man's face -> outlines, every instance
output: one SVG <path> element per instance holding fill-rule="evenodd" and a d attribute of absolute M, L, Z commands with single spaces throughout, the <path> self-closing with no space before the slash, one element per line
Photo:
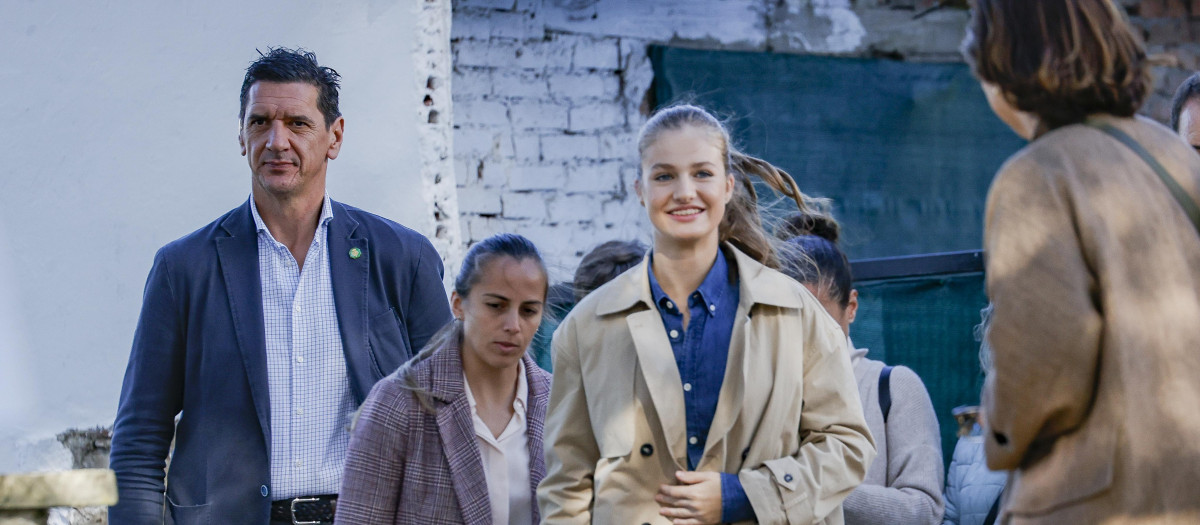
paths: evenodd
<path fill-rule="evenodd" d="M 1179 117 L 1178 132 L 1180 136 L 1200 153 L 1200 98 L 1191 98 L 1184 106 Z"/>
<path fill-rule="evenodd" d="M 325 190 L 325 177 L 328 160 L 336 158 L 340 149 L 344 122 L 341 116 L 328 127 L 318 106 L 318 87 L 297 81 L 284 83 L 260 81 L 252 85 L 248 92 L 247 105 L 239 135 L 242 156 L 247 157 L 253 176 L 254 193 L 264 191 L 278 198 L 323 195 Z"/>

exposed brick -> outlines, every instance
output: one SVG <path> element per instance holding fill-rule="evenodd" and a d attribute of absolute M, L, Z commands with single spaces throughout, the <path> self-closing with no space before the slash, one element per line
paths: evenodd
<path fill-rule="evenodd" d="M 491 9 L 510 10 L 514 9 L 516 0 L 454 0 L 453 7 L 457 9 L 476 7 Z"/>
<path fill-rule="evenodd" d="M 563 189 L 569 193 L 582 192 L 612 192 L 617 190 L 620 184 L 621 172 L 621 162 L 609 162 L 605 163 L 590 163 L 567 167 L 567 186 Z"/>
<path fill-rule="evenodd" d="M 574 36 L 572 65 L 575 70 L 597 69 L 602 70 L 615 70 L 620 68 L 619 53 L 619 41 L 616 37 L 596 38 L 585 36 Z"/>
<path fill-rule="evenodd" d="M 452 46 L 454 50 L 455 60 L 454 65 L 455 69 L 470 67 L 471 68 L 494 68 L 514 59 L 520 46 L 516 42 L 508 41 L 493 41 L 489 40 L 481 41 L 465 40 L 454 42 Z M 459 89 L 456 84 L 453 89 L 457 95 Z M 459 20 L 455 17 L 455 23 Z"/>
<path fill-rule="evenodd" d="M 485 97 L 492 93 L 492 72 L 487 70 L 473 70 L 467 71 L 456 68 L 451 76 L 453 88 L 452 98 L 456 101 L 474 100 Z"/>
<path fill-rule="evenodd" d="M 570 118 L 569 129 L 573 131 L 592 131 L 624 126 L 626 124 L 624 110 L 622 106 L 616 103 L 588 103 L 570 109 Z"/>
<path fill-rule="evenodd" d="M 456 158 L 490 158 L 496 155 L 500 142 L 500 131 L 493 129 L 457 129 L 454 134 L 454 147 Z"/>
<path fill-rule="evenodd" d="M 499 96 L 508 97 L 517 97 L 539 99 L 550 98 L 550 87 L 545 75 L 539 72 L 530 70 L 522 71 L 516 71 L 496 72 L 491 81 L 493 92 Z M 485 82 L 489 80 L 482 78 L 477 78 L 471 82 Z"/>
<path fill-rule="evenodd" d="M 507 59 L 512 66 L 525 69 L 548 69 L 565 70 L 570 67 L 572 52 L 571 48 L 557 45 L 554 40 L 549 41 L 532 41 L 516 47 L 510 52 Z M 505 65 L 505 62 L 494 62 L 493 64 Z"/>
<path fill-rule="evenodd" d="M 506 231 L 504 220 L 490 217 L 468 216 L 466 218 L 467 236 L 470 242 L 478 242 L 498 233 Z"/>
<path fill-rule="evenodd" d="M 515 130 L 535 129 L 566 129 L 568 124 L 568 113 L 565 107 L 558 104 L 535 102 L 524 102 L 512 105 L 512 125 Z"/>
<path fill-rule="evenodd" d="M 499 192 L 495 190 L 478 187 L 469 186 L 458 189 L 458 203 L 460 212 L 484 215 L 499 215 L 502 211 L 502 205 Z"/>
<path fill-rule="evenodd" d="M 599 196 L 590 193 L 570 194 L 556 193 L 547 203 L 549 214 L 558 222 L 587 221 L 595 218 L 596 212 L 599 208 Z"/>
<path fill-rule="evenodd" d="M 541 152 L 542 158 L 548 161 L 587 159 L 594 159 L 599 157 L 599 138 L 594 135 L 584 135 L 559 133 L 541 136 Z"/>
<path fill-rule="evenodd" d="M 547 193 L 533 192 L 526 192 L 514 193 L 510 192 L 502 195 L 503 214 L 506 219 L 531 219 L 542 221 L 548 218 L 546 198 Z"/>
<path fill-rule="evenodd" d="M 528 164 L 534 164 L 541 161 L 541 154 L 540 137 L 536 134 L 517 134 L 512 137 L 514 160 L 519 163 Z"/>
<path fill-rule="evenodd" d="M 561 165 L 539 165 L 537 166 L 513 166 L 508 177 L 508 189 L 513 191 L 534 190 L 551 190 L 561 188 L 565 182 L 565 168 Z"/>
<path fill-rule="evenodd" d="M 503 103 L 491 100 L 473 100 L 459 101 L 455 100 L 454 118 L 455 124 L 466 124 L 474 126 L 505 126 L 509 125 L 508 110 Z"/>
<path fill-rule="evenodd" d="M 472 40 L 485 40 L 496 37 L 518 40 L 525 40 L 545 37 L 545 30 L 540 20 L 525 13 L 471 7 L 469 8 L 456 9 L 451 31 L 451 40 L 467 39 Z"/>
<path fill-rule="evenodd" d="M 637 136 L 635 132 L 612 132 L 600 134 L 600 159 L 606 160 L 615 159 L 632 159 L 636 160 L 637 154 Z"/>
<path fill-rule="evenodd" d="M 617 74 L 609 72 L 607 73 L 585 74 L 560 74 L 550 76 L 549 80 L 550 94 L 556 98 L 571 100 L 585 99 L 590 98 L 608 100 L 615 100 L 620 94 L 620 78 Z"/>

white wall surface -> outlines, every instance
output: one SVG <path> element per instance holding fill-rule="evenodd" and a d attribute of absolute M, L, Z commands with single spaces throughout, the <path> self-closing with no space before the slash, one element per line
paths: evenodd
<path fill-rule="evenodd" d="M 328 170 L 331 196 L 432 234 L 433 220 L 422 194 L 419 172 L 418 117 L 424 79 L 414 78 L 412 51 L 417 38 L 416 13 L 421 0 L 254 1 L 208 0 L 203 2 L 119 1 L 67 2 L 0 0 L 0 140 L 3 162 L 0 172 L 0 472 L 69 467 L 69 458 L 52 436 L 66 429 L 112 424 L 147 272 L 156 248 L 204 225 L 248 198 L 249 170 L 236 142 L 239 91 L 245 67 L 268 45 L 304 46 L 342 74 L 341 108 L 346 120 L 345 145 Z"/>

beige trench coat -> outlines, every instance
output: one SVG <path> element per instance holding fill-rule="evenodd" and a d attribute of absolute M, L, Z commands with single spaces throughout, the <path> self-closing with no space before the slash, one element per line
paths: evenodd
<path fill-rule="evenodd" d="M 1200 523 L 1200 237 L 1160 180 L 1133 151 L 1097 129 L 1075 124 L 1039 137 L 1005 164 L 990 190 L 986 220 L 987 288 L 995 307 L 989 339 L 993 348 L 995 369 L 985 384 L 986 450 L 990 468 L 1015 470 L 1001 519 L 1014 524 L 1081 524 Z M 1140 117 L 1136 119 L 1105 119 L 1141 142 L 1196 200 L 1200 200 L 1200 156 L 1167 128 Z"/>
<path fill-rule="evenodd" d="M 843 333 L 806 288 L 726 245 L 740 276 L 740 296 L 722 389 L 704 452 L 697 470 L 737 473 L 761 524 L 842 524 L 841 501 L 862 481 L 875 449 L 864 419 Z M 544 524 L 667 524 L 653 498 L 661 484 L 674 484 L 674 471 L 686 469 L 685 409 L 680 376 L 665 329 L 652 300 L 648 278 L 647 260 L 586 297 L 554 333 L 554 376 L 546 425 L 547 475 L 537 491 Z"/>

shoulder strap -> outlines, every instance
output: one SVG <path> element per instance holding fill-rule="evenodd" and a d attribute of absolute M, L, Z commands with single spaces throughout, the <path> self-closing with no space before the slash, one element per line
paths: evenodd
<path fill-rule="evenodd" d="M 884 366 L 880 373 L 879 378 L 878 394 L 879 404 L 882 414 L 884 423 L 887 423 L 892 402 L 890 388 L 890 377 L 893 367 L 891 366 Z"/>
<path fill-rule="evenodd" d="M 1188 216 L 1196 230 L 1200 234 L 1200 208 L 1179 184 L 1151 154 L 1139 143 L 1127 134 L 1112 125 L 1092 119 L 1088 119 L 1085 124 L 1101 131 L 1111 136 L 1128 147 L 1138 155 L 1153 169 Z"/>
<path fill-rule="evenodd" d="M 1000 502 L 1003 496 L 1003 491 L 999 494 L 991 507 L 983 522 L 983 525 L 991 525 L 995 524 L 998 517 Z"/>

